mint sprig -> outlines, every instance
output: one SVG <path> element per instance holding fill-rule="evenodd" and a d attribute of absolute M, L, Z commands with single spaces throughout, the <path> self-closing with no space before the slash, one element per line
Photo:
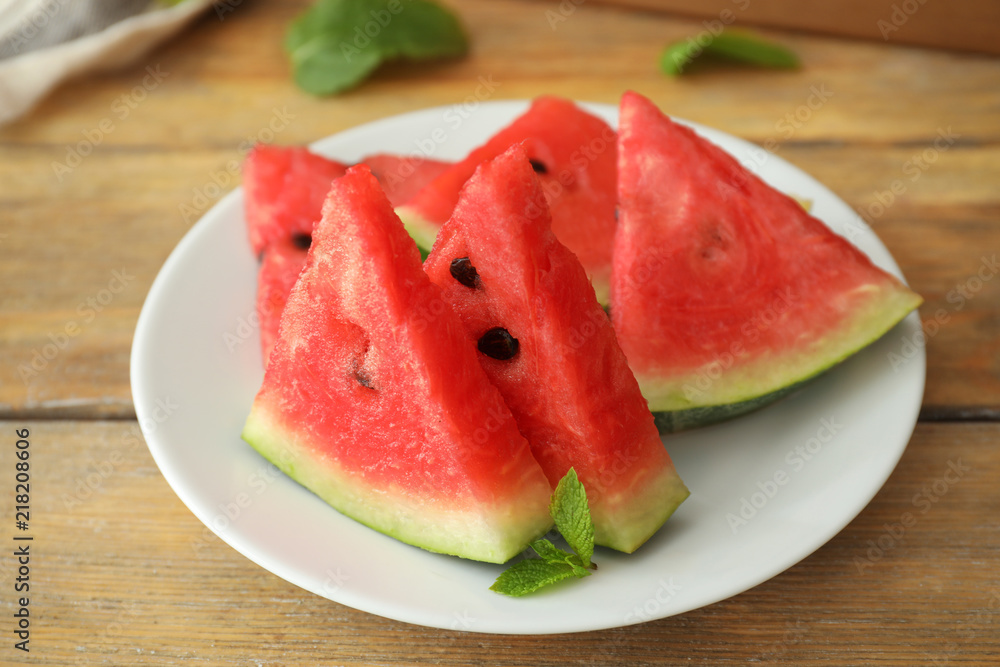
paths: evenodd
<path fill-rule="evenodd" d="M 716 35 L 702 35 L 673 43 L 667 46 L 660 57 L 660 69 L 668 75 L 677 76 L 683 74 L 691 63 L 703 55 L 764 67 L 793 69 L 799 67 L 800 61 L 795 53 L 783 46 L 747 31 L 727 29 Z"/>
<path fill-rule="evenodd" d="M 560 481 L 553 493 L 550 505 L 550 513 L 558 530 L 573 551 L 568 552 L 557 547 L 550 541 L 543 538 L 535 541 L 529 545 L 539 558 L 529 558 L 515 563 L 500 575 L 490 589 L 509 596 L 519 597 L 568 578 L 589 576 L 596 565 L 591 562 L 594 546 L 594 528 L 590 515 L 585 489 L 572 467 Z"/>
<path fill-rule="evenodd" d="M 467 38 L 456 16 L 449 10 L 429 0 L 320 0 L 291 24 L 284 45 L 291 58 L 296 83 L 304 90 L 317 95 L 336 94 L 357 86 L 385 61 L 401 58 L 421 60 L 463 55 L 468 49 Z"/>

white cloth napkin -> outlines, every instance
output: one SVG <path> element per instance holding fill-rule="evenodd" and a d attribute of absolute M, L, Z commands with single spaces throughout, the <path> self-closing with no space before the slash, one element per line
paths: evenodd
<path fill-rule="evenodd" d="M 113 69 L 129 65 L 180 29 L 215 0 L 185 0 L 172 6 L 158 0 L 0 0 L 0 125 L 20 116 L 65 79 L 87 72 Z"/>

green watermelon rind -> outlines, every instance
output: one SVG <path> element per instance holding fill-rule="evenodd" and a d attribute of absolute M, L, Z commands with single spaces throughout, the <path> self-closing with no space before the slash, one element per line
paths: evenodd
<path fill-rule="evenodd" d="M 720 380 L 703 389 L 698 385 L 708 371 L 707 367 L 690 374 L 668 379 L 636 375 L 661 434 L 713 424 L 757 410 L 782 398 L 877 341 L 922 303 L 922 298 L 901 283 L 887 282 L 882 285 L 867 285 L 860 288 L 883 292 L 869 299 L 868 307 L 855 315 L 847 325 L 824 339 L 814 349 L 793 354 L 783 350 L 778 354 L 756 360 L 755 364 L 744 363 L 737 369 L 729 369 L 723 372 Z"/>
<path fill-rule="evenodd" d="M 480 507 L 466 513 L 456 509 L 435 509 L 423 504 L 416 507 L 414 495 L 386 488 L 373 489 L 368 483 L 330 461 L 324 466 L 300 444 L 287 442 L 288 432 L 260 406 L 255 405 L 244 426 L 242 438 L 264 457 L 292 479 L 346 516 L 379 532 L 428 551 L 501 565 L 526 549 L 528 545 L 551 529 L 551 519 L 544 523 L 534 511 L 525 512 L 516 498 L 505 506 L 490 507 L 491 522 L 483 522 Z M 434 532 L 428 529 L 429 524 L 435 526 Z"/>
<path fill-rule="evenodd" d="M 405 229 L 421 250 L 424 255 L 424 249 L 428 249 L 432 248 L 440 226 L 427 220 L 414 210 L 404 205 L 396 208 L 395 211 L 403 223 Z"/>
<path fill-rule="evenodd" d="M 769 393 L 747 400 L 728 404 L 696 407 L 672 411 L 653 411 L 654 422 L 659 432 L 664 435 L 724 422 L 766 407 L 791 394 L 826 372 L 821 370 L 817 375 Z"/>
<path fill-rule="evenodd" d="M 621 512 L 615 512 L 603 517 L 594 515 L 595 533 L 595 544 L 631 554 L 659 530 L 690 495 L 690 491 L 681 479 L 674 466 L 659 471 L 659 476 L 632 485 L 627 501 Z M 604 472 L 613 474 L 613 469 Z M 594 503 L 590 510 L 595 511 Z"/>

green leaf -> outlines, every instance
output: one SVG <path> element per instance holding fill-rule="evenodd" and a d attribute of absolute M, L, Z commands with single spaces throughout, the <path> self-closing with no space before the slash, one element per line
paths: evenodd
<path fill-rule="evenodd" d="M 535 559 L 528 559 L 516 563 L 502 573 L 490 589 L 496 592 L 510 596 L 519 597 L 535 591 L 543 587 L 574 576 L 574 568 L 568 564 Z"/>
<path fill-rule="evenodd" d="M 546 539 L 539 539 L 529 545 L 543 560 L 550 562 L 565 562 L 565 559 L 573 555 L 558 548 L 550 541 Z"/>
<path fill-rule="evenodd" d="M 420 60 L 464 55 L 468 48 L 467 39 L 457 18 L 448 10 L 429 0 L 319 0 L 316 4 L 293 21 L 286 35 L 285 46 L 291 58 L 296 83 L 308 92 L 319 95 L 339 93 L 357 86 L 385 61 L 400 58 Z"/>
<path fill-rule="evenodd" d="M 594 546 L 594 528 L 590 515 L 584 486 L 578 479 L 575 470 L 571 468 L 554 490 L 550 504 L 550 513 L 558 529 L 575 553 L 565 551 L 555 546 L 549 539 L 540 538 L 529 545 L 541 559 L 529 559 L 516 563 L 501 574 L 490 589 L 497 592 L 513 596 L 521 596 L 551 584 L 573 576 L 580 578 L 590 575 L 597 566 L 591 563 Z"/>
<path fill-rule="evenodd" d="M 550 505 L 550 512 L 557 528 L 567 543 L 580 557 L 583 567 L 589 567 L 594 547 L 594 527 L 590 515 L 585 488 L 578 478 L 575 470 L 571 468 L 560 481 L 555 490 Z"/>
<path fill-rule="evenodd" d="M 693 61 L 703 55 L 713 56 L 735 61 L 759 66 L 777 68 L 796 68 L 800 66 L 800 61 L 796 54 L 785 47 L 748 32 L 736 30 L 726 30 L 715 36 L 708 35 L 704 39 L 692 38 L 667 45 L 660 58 L 660 67 L 664 73 L 674 76 L 682 74 Z"/>

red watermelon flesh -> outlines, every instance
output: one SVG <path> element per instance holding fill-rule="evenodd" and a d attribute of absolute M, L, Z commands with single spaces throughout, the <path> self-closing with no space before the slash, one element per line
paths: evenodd
<path fill-rule="evenodd" d="M 264 249 L 258 274 L 258 281 L 256 307 L 258 318 L 263 362 L 266 368 L 270 353 L 277 338 L 280 318 L 292 288 L 306 263 L 308 246 L 304 241 L 288 239 L 273 242 Z"/>
<path fill-rule="evenodd" d="M 313 153 L 304 148 L 257 145 L 248 157 L 244 166 L 245 210 L 251 245 L 262 261 L 258 278 L 257 311 L 260 328 L 263 361 L 265 366 L 276 335 L 283 305 L 304 263 L 314 224 L 320 217 L 322 205 L 331 181 L 344 173 L 346 166 Z M 365 161 L 376 174 L 393 205 L 404 202 L 451 163 L 385 154 L 369 156 Z"/>
<path fill-rule="evenodd" d="M 611 324 L 596 298 L 578 258 L 552 234 L 544 193 L 523 146 L 517 145 L 495 159 L 482 164 L 466 184 L 452 217 L 442 228 L 424 269 L 462 319 L 473 345 L 486 343 L 492 357 L 480 352 L 479 359 L 491 380 L 500 390 L 553 486 L 573 467 L 587 490 L 597 543 L 630 553 L 650 537 L 688 495 L 665 449 L 638 386 L 615 339 Z M 517 341 L 516 351 L 497 331 L 498 326 Z M 491 349 L 489 340 L 503 349 Z"/>
<path fill-rule="evenodd" d="M 393 206 L 399 206 L 407 203 L 427 185 L 443 172 L 451 167 L 454 163 L 415 156 L 407 156 L 382 153 L 366 157 L 361 161 L 367 165 L 378 180 Z"/>
<path fill-rule="evenodd" d="M 599 300 L 605 304 L 608 296 L 615 221 L 616 187 L 616 133 L 604 121 L 584 111 L 570 101 L 556 97 L 538 97 L 526 112 L 461 161 L 442 173 L 398 211 L 410 232 L 422 247 L 430 247 L 439 228 L 451 215 L 462 187 L 482 161 L 499 156 L 513 144 L 522 142 L 537 172 L 551 212 L 552 230 L 564 245 L 577 255 L 591 279 Z"/>
<path fill-rule="evenodd" d="M 721 406 L 713 421 L 813 376 L 877 339 L 920 303 L 921 298 L 806 211 L 796 201 L 770 187 L 723 150 L 661 113 L 650 101 L 631 91 L 623 96 L 620 112 L 619 175 L 619 224 L 615 241 L 611 310 L 618 339 L 654 413 Z"/>
<path fill-rule="evenodd" d="M 506 562 L 551 526 L 548 507 L 551 488 L 496 388 L 488 382 L 460 322 L 421 268 L 420 255 L 367 166 L 357 166 L 332 184 L 304 271 L 293 288 L 282 317 L 278 338 L 242 437 L 278 467 L 347 516 L 408 543 L 430 550 L 490 562 Z"/>
<path fill-rule="evenodd" d="M 317 220 L 332 180 L 344 174 L 347 165 L 314 154 L 304 147 L 283 147 L 260 144 L 252 148 L 243 165 L 243 180 L 246 222 L 253 252 L 258 256 L 270 243 L 286 240 L 298 235 L 309 236 Z"/>

